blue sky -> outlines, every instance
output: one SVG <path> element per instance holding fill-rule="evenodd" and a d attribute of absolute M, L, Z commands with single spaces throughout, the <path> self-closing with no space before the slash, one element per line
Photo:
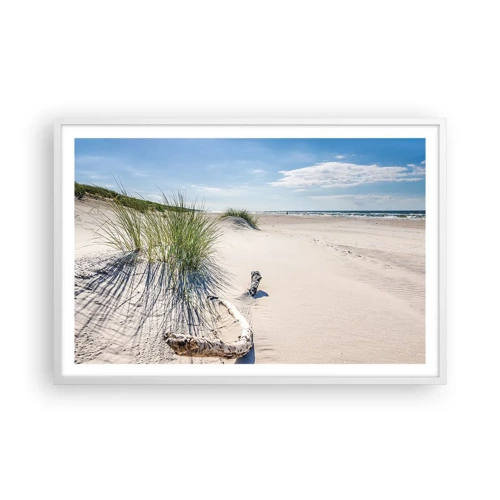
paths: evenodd
<path fill-rule="evenodd" d="M 166 194 L 180 190 L 189 198 L 203 201 L 207 210 L 218 211 L 230 207 L 240 207 L 258 211 L 265 210 L 425 210 L 425 139 L 75 139 L 75 178 L 77 182 L 118 189 L 113 176 L 124 184 L 127 190 L 150 200 L 159 201 L 160 187 Z"/>

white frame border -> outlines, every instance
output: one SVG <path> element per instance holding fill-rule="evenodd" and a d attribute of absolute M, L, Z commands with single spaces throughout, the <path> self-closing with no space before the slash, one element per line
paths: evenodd
<path fill-rule="evenodd" d="M 435 118 L 424 119 L 420 118 L 369 118 L 365 119 L 357 118 L 281 118 L 241 118 L 225 119 L 149 118 L 137 119 L 75 118 L 56 121 L 54 128 L 54 317 L 54 383 L 59 384 L 446 384 L 447 345 L 446 340 L 446 120 Z M 339 126 L 354 125 L 399 126 L 409 125 L 438 126 L 439 165 L 438 262 L 438 298 L 439 330 L 438 335 L 439 363 L 437 376 L 402 376 L 398 377 L 370 376 L 187 376 L 90 376 L 62 376 L 62 248 L 63 242 L 62 211 L 62 128 L 66 125 L 136 125 L 239 125 L 326 125 Z"/>

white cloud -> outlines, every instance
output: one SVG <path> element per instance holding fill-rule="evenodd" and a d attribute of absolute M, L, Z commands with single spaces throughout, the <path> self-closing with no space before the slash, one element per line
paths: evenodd
<path fill-rule="evenodd" d="M 412 171 L 413 175 L 416 176 L 422 177 L 422 181 L 425 176 L 425 171 L 426 173 L 425 167 L 419 166 L 415 166 Z"/>
<path fill-rule="evenodd" d="M 119 158 L 93 155 L 80 155 L 75 157 L 75 165 L 82 170 L 82 173 L 92 174 L 93 172 L 86 170 L 89 168 L 94 170 L 98 169 L 102 172 L 106 172 L 106 177 L 111 177 L 111 174 L 120 176 L 118 174 L 125 172 L 134 177 L 139 177 L 141 178 L 150 177 L 150 174 L 145 166 L 140 164 L 136 165 L 133 165 Z M 100 176 L 91 178 L 105 178 L 102 174 L 97 174 Z"/>
<path fill-rule="evenodd" d="M 411 167 L 412 168 L 417 166 L 414 164 L 408 164 L 407 167 Z"/>
<path fill-rule="evenodd" d="M 345 157 L 345 155 L 336 155 L 336 159 L 344 159 Z"/>
<path fill-rule="evenodd" d="M 305 188 L 301 188 L 299 189 L 295 189 L 294 192 L 303 192 L 307 190 Z"/>
<path fill-rule="evenodd" d="M 425 159 L 424 161 L 421 162 L 420 165 L 425 165 L 426 163 Z"/>
<path fill-rule="evenodd" d="M 92 180 L 104 180 L 104 179 L 108 180 L 110 177 L 110 175 L 103 175 L 98 173 L 90 172 L 84 172 L 82 175 L 82 176 Z"/>
<path fill-rule="evenodd" d="M 221 196 L 238 196 L 242 193 L 240 190 L 233 188 L 223 188 L 206 186 L 192 185 L 190 187 L 197 190 L 198 192 L 202 192 L 212 194 L 217 194 Z"/>
<path fill-rule="evenodd" d="M 199 191 L 212 192 L 221 192 L 222 190 L 221 188 L 213 187 L 209 187 L 201 186 L 197 188 Z"/>
<path fill-rule="evenodd" d="M 284 176 L 269 185 L 280 187 L 301 188 L 315 186 L 323 188 L 339 188 L 350 187 L 380 182 L 413 182 L 422 181 L 425 176 L 425 169 L 421 167 L 416 167 L 412 168 L 397 166 L 392 166 L 380 167 L 376 165 L 361 165 L 339 162 L 326 162 L 311 166 L 292 170 L 283 170 L 278 172 Z"/>
<path fill-rule="evenodd" d="M 266 173 L 266 171 L 261 169 L 253 169 L 255 170 L 251 170 L 250 173 L 259 174 Z"/>

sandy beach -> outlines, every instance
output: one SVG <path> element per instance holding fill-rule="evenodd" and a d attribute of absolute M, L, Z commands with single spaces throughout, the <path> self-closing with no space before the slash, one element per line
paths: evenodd
<path fill-rule="evenodd" d="M 251 324 L 254 336 L 254 349 L 237 363 L 349 363 L 425 363 L 425 220 L 279 215 L 259 215 L 259 231 L 230 218 L 222 222 L 223 234 L 217 246 L 218 259 L 230 282 L 224 293 L 226 298 L 234 303 Z M 175 355 L 163 340 L 162 299 L 158 296 L 150 308 L 145 304 L 144 291 L 149 284 L 139 266 L 124 264 L 118 274 L 109 270 L 118 257 L 116 251 L 104 245 L 95 235 L 95 217 L 102 204 L 92 200 L 75 201 L 75 363 L 234 363 L 217 358 L 189 358 Z M 236 340 L 240 331 L 231 318 L 221 317 L 216 334 L 227 341 Z M 244 295 L 250 283 L 250 273 L 257 269 L 263 277 L 255 299 Z"/>

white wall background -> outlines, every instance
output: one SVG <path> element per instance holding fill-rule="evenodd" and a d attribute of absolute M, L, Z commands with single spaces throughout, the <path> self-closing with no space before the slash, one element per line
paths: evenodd
<path fill-rule="evenodd" d="M 0 485 L 3 498 L 99 499 L 120 498 L 382 498 L 387 499 L 498 498 L 499 394 L 498 257 L 499 126 L 498 25 L 492 2 L 401 1 L 208 1 L 45 1 L 6 2 L 0 18 L 0 78 L 2 215 L 1 350 L 3 480 Z M 182 116 L 447 117 L 449 121 L 448 189 L 449 193 L 449 385 L 442 387 L 70 387 L 52 386 L 52 122 L 63 116 Z"/>

